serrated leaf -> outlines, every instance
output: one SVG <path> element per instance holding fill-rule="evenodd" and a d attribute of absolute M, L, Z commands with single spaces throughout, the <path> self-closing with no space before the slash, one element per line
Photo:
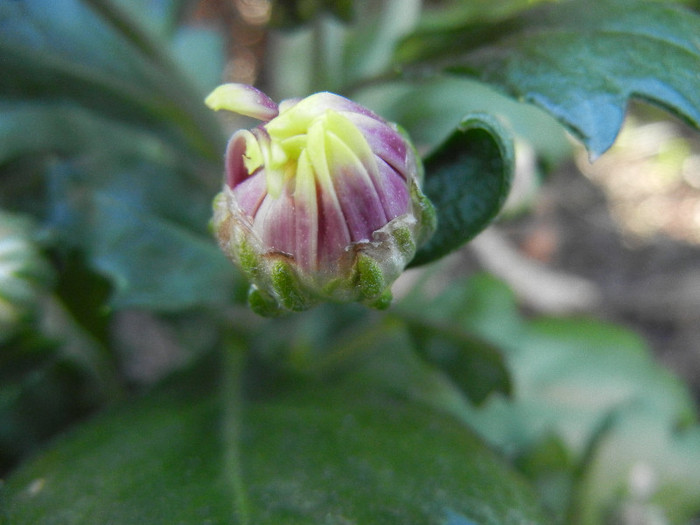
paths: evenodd
<path fill-rule="evenodd" d="M 501 209 L 510 188 L 514 165 L 513 145 L 508 133 L 496 119 L 486 114 L 476 114 L 465 117 L 452 135 L 424 160 L 425 178 L 423 191 L 434 205 L 437 212 L 438 228 L 434 235 L 417 253 L 409 266 L 418 266 L 441 258 L 470 240 L 490 223 Z"/>
<path fill-rule="evenodd" d="M 696 38 L 700 31 L 700 16 L 676 4 L 665 2 L 622 0 L 598 1 L 594 9 L 589 4 L 573 1 L 550 3 L 494 25 L 466 25 L 445 34 L 431 33 L 414 35 L 399 52 L 406 62 L 437 61 L 437 67 L 443 70 L 472 76 L 503 89 L 516 98 L 537 104 L 563 122 L 586 146 L 594 158 L 611 146 L 620 128 L 629 98 L 640 98 L 662 106 L 696 127 L 700 127 L 700 80 L 696 74 L 700 67 L 700 52 Z"/>
<path fill-rule="evenodd" d="M 345 383 L 332 388 L 319 384 L 299 384 L 275 396 L 249 400 L 241 406 L 232 406 L 230 396 L 221 397 L 209 373 L 172 384 L 169 389 L 100 417 L 70 435 L 15 473 L 2 488 L 3 503 L 0 521 L 16 525 L 45 522 L 72 523 L 226 524 L 233 523 L 277 524 L 336 523 L 462 523 L 497 524 L 546 523 L 528 489 L 466 429 L 449 418 L 366 389 L 355 383 Z M 226 382 L 222 392 L 231 390 Z"/>

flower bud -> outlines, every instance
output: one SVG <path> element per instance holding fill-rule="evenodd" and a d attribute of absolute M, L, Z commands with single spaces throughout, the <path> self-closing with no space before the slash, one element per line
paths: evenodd
<path fill-rule="evenodd" d="M 411 144 L 402 132 L 367 109 L 341 96 L 324 92 L 299 100 L 285 100 L 278 106 L 265 95 L 253 87 L 237 84 L 225 84 L 216 89 L 205 101 L 213 109 L 224 109 L 262 120 L 262 124 L 251 130 L 239 130 L 229 140 L 225 159 L 226 175 L 223 190 L 215 199 L 213 224 L 221 247 L 252 282 L 249 301 L 254 310 L 263 315 L 304 310 L 321 301 L 361 302 L 377 308 L 387 307 L 391 300 L 390 286 L 414 256 L 417 247 L 431 235 L 435 228 L 435 214 L 431 204 L 421 191 L 422 166 Z"/>

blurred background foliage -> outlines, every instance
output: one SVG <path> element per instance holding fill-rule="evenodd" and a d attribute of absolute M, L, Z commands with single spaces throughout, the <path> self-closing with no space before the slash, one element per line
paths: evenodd
<path fill-rule="evenodd" d="M 577 161 L 591 180 L 606 180 L 613 160 L 629 166 L 628 149 L 644 142 L 630 119 L 619 142 L 595 164 L 587 164 L 613 145 L 631 97 L 658 104 L 689 126 L 638 105 L 632 118 L 673 126 L 673 133 L 651 135 L 651 151 L 629 179 L 666 172 L 670 161 L 689 207 L 683 241 L 693 243 L 699 208 L 697 127 L 700 121 L 699 20 L 696 2 L 602 1 L 593 9 L 584 3 L 524 0 L 473 1 L 219 0 L 6 0 L 0 2 L 0 476 L 0 523 L 137 523 L 404 523 L 690 523 L 700 512 L 700 438 L 696 402 L 689 387 L 658 363 L 644 338 L 599 318 L 602 291 L 582 281 L 547 270 L 503 244 L 503 230 L 523 217 L 537 216 L 552 173 Z M 350 305 L 326 305 L 302 314 L 274 320 L 259 319 L 245 308 L 246 284 L 218 250 L 207 228 L 211 200 L 219 187 L 227 132 L 252 124 L 244 119 L 218 121 L 201 101 L 221 81 L 255 83 L 277 100 L 326 89 L 349 96 L 408 129 L 424 156 L 435 191 L 453 179 L 463 210 L 445 202 L 441 214 L 465 217 L 421 263 L 440 258 L 482 229 L 501 205 L 506 191 L 479 184 L 479 177 L 516 177 L 498 228 L 487 230 L 465 251 L 409 272 L 395 285 L 396 305 L 382 314 Z M 472 132 L 458 129 L 465 115 L 487 113 L 497 122 Z M 688 280 L 685 313 L 696 323 L 697 281 Z M 477 135 L 489 146 L 461 155 Z M 575 202 L 573 183 L 559 195 Z M 513 141 L 514 159 L 498 146 Z M 651 185 L 646 195 L 658 195 L 666 186 Z M 474 202 L 486 203 L 487 212 L 473 212 Z"/>

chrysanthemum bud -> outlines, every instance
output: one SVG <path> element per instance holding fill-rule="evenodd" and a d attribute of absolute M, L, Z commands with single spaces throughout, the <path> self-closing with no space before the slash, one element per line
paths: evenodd
<path fill-rule="evenodd" d="M 306 309 L 321 301 L 360 302 L 379 308 L 388 306 L 391 300 L 390 286 L 414 256 L 417 247 L 431 235 L 435 227 L 435 212 L 421 191 L 422 167 L 410 143 L 402 132 L 367 109 L 343 97 L 329 93 L 317 93 L 301 100 L 286 100 L 277 106 L 264 94 L 252 87 L 238 84 L 225 84 L 214 91 L 205 101 L 212 109 L 224 109 L 260 119 L 264 123 L 251 130 L 240 130 L 231 137 L 226 154 L 226 176 L 223 190 L 215 199 L 213 224 L 221 247 L 252 282 L 248 300 L 255 311 L 264 315 L 274 315 L 285 310 L 298 311 Z"/>

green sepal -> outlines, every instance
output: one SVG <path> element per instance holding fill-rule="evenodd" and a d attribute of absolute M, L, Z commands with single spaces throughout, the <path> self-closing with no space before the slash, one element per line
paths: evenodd
<path fill-rule="evenodd" d="M 277 294 L 283 306 L 290 311 L 302 311 L 308 309 L 309 305 L 298 283 L 296 274 L 289 264 L 283 261 L 278 261 L 273 264 L 271 271 L 271 281 L 274 292 Z"/>
<path fill-rule="evenodd" d="M 438 218 L 436 209 L 431 200 L 423 193 L 415 182 L 411 185 L 411 194 L 414 207 L 414 214 L 419 222 L 420 226 L 416 235 L 416 245 L 421 246 L 427 242 L 436 232 L 438 225 Z"/>
<path fill-rule="evenodd" d="M 266 292 L 261 290 L 254 284 L 250 286 L 248 293 L 248 304 L 252 311 L 263 317 L 276 317 L 284 313 L 275 298 Z"/>
<path fill-rule="evenodd" d="M 381 295 L 377 299 L 366 304 L 371 308 L 378 310 L 384 310 L 388 309 L 391 305 L 393 300 L 393 295 L 390 287 L 387 287 Z"/>
<path fill-rule="evenodd" d="M 416 243 L 410 230 L 408 227 L 401 227 L 392 231 L 392 237 L 397 246 L 400 253 L 405 257 L 409 257 L 416 252 Z"/>
<path fill-rule="evenodd" d="M 248 242 L 242 241 L 238 247 L 238 259 L 240 267 L 243 272 L 249 279 L 254 280 L 260 276 L 260 263 L 259 256 Z"/>
<path fill-rule="evenodd" d="M 380 266 L 373 258 L 359 252 L 356 260 L 356 264 L 355 268 L 356 272 L 355 278 L 361 294 L 364 299 L 374 299 L 381 295 L 386 286 L 384 277 Z"/>

